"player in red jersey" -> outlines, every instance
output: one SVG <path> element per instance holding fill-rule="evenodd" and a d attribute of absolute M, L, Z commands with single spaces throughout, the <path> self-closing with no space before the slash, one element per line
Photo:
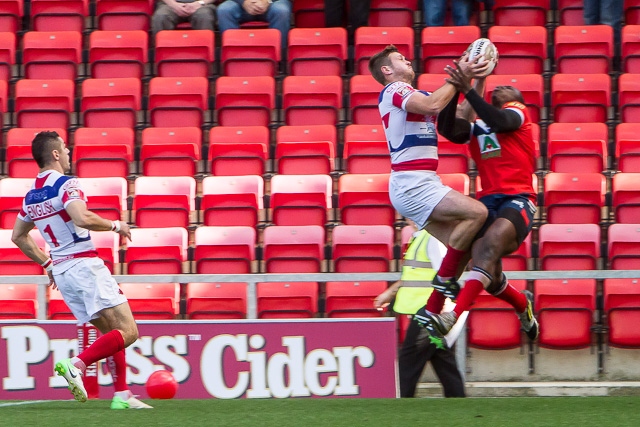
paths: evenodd
<path fill-rule="evenodd" d="M 438 132 L 454 143 L 470 143 L 470 150 L 479 172 L 482 188 L 478 198 L 489 210 L 489 217 L 480 238 L 472 246 L 473 267 L 452 311 L 438 315 L 424 310 L 416 315 L 418 321 L 436 337 L 446 334 L 461 314 L 466 311 L 483 288 L 493 295 L 511 304 L 517 312 L 524 330 L 530 339 L 536 340 L 539 330 L 538 323 L 533 314 L 531 293 L 527 291 L 520 293 L 510 284 L 502 271 L 501 258 L 517 250 L 530 231 L 536 210 L 536 192 L 532 185 L 532 175 L 535 171 L 535 151 L 530 118 L 521 93 L 517 88 L 510 86 L 498 86 L 493 90 L 491 105 L 482 99 L 485 83 L 484 79 L 476 79 L 475 90 L 459 69 L 449 71 L 449 80 L 467 99 L 458 107 L 459 92 L 441 112 L 438 119 Z"/>

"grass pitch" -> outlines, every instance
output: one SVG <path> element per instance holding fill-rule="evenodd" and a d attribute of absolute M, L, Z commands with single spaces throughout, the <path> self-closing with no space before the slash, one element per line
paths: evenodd
<path fill-rule="evenodd" d="M 0 402 L 0 426 L 37 427 L 56 426 L 168 426 L 175 427 L 184 426 L 281 427 L 292 426 L 347 427 L 410 426 L 454 427 L 458 426 L 523 427 L 537 426 L 622 427 L 640 426 L 640 397 L 558 397 L 554 398 L 478 398 L 456 399 L 320 399 L 252 400 L 170 400 L 162 401 L 146 400 L 156 409 L 115 411 L 109 409 L 109 400 L 95 400 L 82 404 L 72 401 L 49 401 L 17 405 L 13 402 Z"/>

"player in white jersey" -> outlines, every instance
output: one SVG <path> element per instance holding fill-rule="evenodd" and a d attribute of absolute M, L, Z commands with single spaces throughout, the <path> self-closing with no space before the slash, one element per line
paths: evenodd
<path fill-rule="evenodd" d="M 376 80 L 384 86 L 379 98 L 379 108 L 391 156 L 391 173 L 389 183 L 390 199 L 396 210 L 405 217 L 414 221 L 419 229 L 425 228 L 432 235 L 447 245 L 447 253 L 433 281 L 433 287 L 441 292 L 433 294 L 432 298 L 440 298 L 443 305 L 445 297 L 456 298 L 460 289 L 457 278 L 468 259 L 468 251 L 475 236 L 481 229 L 487 217 L 487 209 L 483 204 L 444 185 L 436 173 L 438 163 L 436 125 L 437 115 L 448 103 L 456 93 L 456 88 L 448 82 L 432 93 L 417 90 L 412 87 L 415 74 L 411 64 L 392 44 L 369 59 L 369 69 Z M 489 63 L 481 57 L 469 62 L 466 53 L 458 62 L 467 79 L 482 75 Z M 445 70 L 451 75 L 453 68 L 448 66 Z"/>
<path fill-rule="evenodd" d="M 29 258 L 43 266 L 49 277 L 49 285 L 61 292 L 64 300 L 80 323 L 91 322 L 104 334 L 76 357 L 59 361 L 55 365 L 55 371 L 66 379 L 76 401 L 85 402 L 88 398 L 82 379 L 82 374 L 86 367 L 107 357 L 116 391 L 111 404 L 112 409 L 139 409 L 152 407 L 140 401 L 129 390 L 126 381 L 125 349 L 138 338 L 137 326 L 126 298 L 97 253 L 90 237 L 89 231 L 113 231 L 126 238 L 131 239 L 129 227 L 125 222 L 107 220 L 87 209 L 86 198 L 76 178 L 63 175 L 70 170 L 69 151 L 64 142 L 56 132 L 39 132 L 32 142 L 32 154 L 40 169 L 34 184 L 25 197 L 24 202 L 13 229 L 12 240 Z M 28 233 L 35 227 L 36 226 L 50 247 L 51 259 L 40 249 Z"/>

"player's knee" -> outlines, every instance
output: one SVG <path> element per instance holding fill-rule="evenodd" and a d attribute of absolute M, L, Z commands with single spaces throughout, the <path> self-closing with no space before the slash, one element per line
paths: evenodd
<path fill-rule="evenodd" d="M 138 339 L 139 335 L 138 328 L 137 330 L 137 326 L 134 321 L 132 324 L 127 325 L 123 332 L 123 339 L 126 347 L 130 346 L 132 344 Z"/>

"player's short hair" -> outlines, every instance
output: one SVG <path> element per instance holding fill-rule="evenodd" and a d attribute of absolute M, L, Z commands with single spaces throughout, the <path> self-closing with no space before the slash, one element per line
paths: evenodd
<path fill-rule="evenodd" d="M 31 147 L 32 155 L 38 166 L 42 168 L 53 160 L 52 151 L 59 148 L 59 139 L 60 137 L 58 133 L 54 131 L 42 131 L 37 134 L 32 141 Z"/>
<path fill-rule="evenodd" d="M 496 106 L 497 108 L 501 108 L 505 103 L 515 101 L 519 102 L 523 104 L 525 103 L 522 93 L 516 87 L 508 85 L 501 85 L 495 87 L 492 92 L 491 100 L 492 105 Z M 503 94 L 502 96 L 498 98 L 498 94 Z"/>
<path fill-rule="evenodd" d="M 385 77 L 381 70 L 381 66 L 387 66 L 391 65 L 391 61 L 388 56 L 392 53 L 398 52 L 398 49 L 393 45 L 387 45 L 385 49 L 379 52 L 370 58 L 368 66 L 370 71 L 372 75 L 376 81 L 383 85 L 387 84 Z"/>

